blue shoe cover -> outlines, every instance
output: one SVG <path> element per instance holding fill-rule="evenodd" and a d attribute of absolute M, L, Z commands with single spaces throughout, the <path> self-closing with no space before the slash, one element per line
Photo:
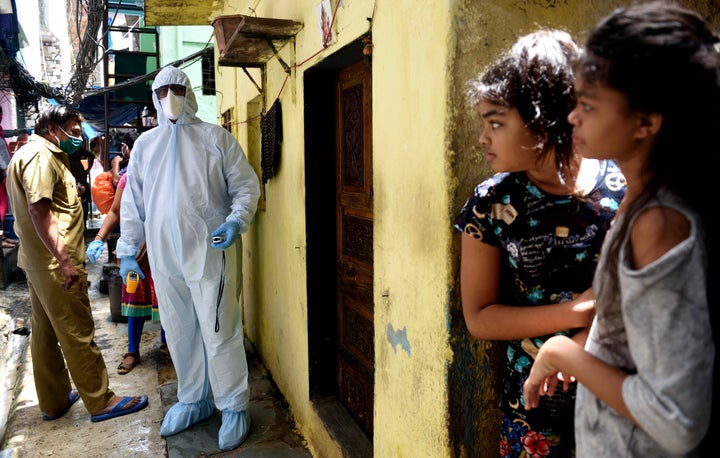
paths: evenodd
<path fill-rule="evenodd" d="M 246 411 L 234 411 L 224 410 L 222 413 L 222 424 L 218 435 L 218 439 L 219 448 L 224 451 L 232 450 L 238 447 L 247 437 L 250 427 L 250 417 Z"/>
<path fill-rule="evenodd" d="M 160 429 L 160 436 L 170 436 L 185 430 L 192 425 L 201 421 L 211 416 L 214 410 L 214 404 L 210 399 L 205 399 L 191 404 L 179 402 L 172 406 L 168 411 L 165 416 Z"/>

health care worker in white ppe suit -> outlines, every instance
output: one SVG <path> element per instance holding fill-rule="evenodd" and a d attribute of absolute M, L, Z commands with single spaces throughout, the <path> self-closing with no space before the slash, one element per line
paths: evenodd
<path fill-rule="evenodd" d="M 222 413 L 222 425 L 219 431 L 218 443 L 221 450 L 233 450 L 245 440 L 251 424 L 247 409 L 249 399 L 248 370 L 245 352 L 242 319 L 235 288 L 236 249 L 227 250 L 241 233 L 246 232 L 255 213 L 260 192 L 258 178 L 235 138 L 221 127 L 196 118 L 197 104 L 188 76 L 179 69 L 168 65 L 158 73 L 153 84 L 153 102 L 158 114 L 158 126 L 144 133 L 136 140 L 127 172 L 128 176 L 121 202 L 121 234 L 116 250 L 121 262 L 120 273 L 125 283 L 130 270 L 145 278 L 135 259 L 143 240 L 147 242 L 148 261 L 153 274 L 161 319 L 178 379 L 178 402 L 167 411 L 160 429 L 161 436 L 173 435 L 212 415 L 215 405 Z M 220 237 L 221 241 L 213 243 L 213 237 Z"/>

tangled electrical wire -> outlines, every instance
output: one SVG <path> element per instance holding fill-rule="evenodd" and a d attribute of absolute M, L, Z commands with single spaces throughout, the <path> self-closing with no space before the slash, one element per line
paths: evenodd
<path fill-rule="evenodd" d="M 76 36 L 80 38 L 73 74 L 68 84 L 64 90 L 65 102 L 70 105 L 74 105 L 82 99 L 87 87 L 87 82 L 97 66 L 102 60 L 104 53 L 98 53 L 98 49 L 104 49 L 102 36 L 98 41 L 97 36 L 104 19 L 106 7 L 105 0 L 76 0 L 75 29 Z M 106 29 L 104 34 L 108 34 Z"/>
<path fill-rule="evenodd" d="M 103 35 L 97 38 L 105 17 L 106 4 L 105 0 L 75 0 L 74 11 L 70 11 L 70 16 L 75 18 L 75 33 L 74 38 L 79 41 L 72 75 L 68 84 L 59 88 L 36 80 L 25 68 L 21 63 L 11 58 L 0 48 L 0 90 L 11 92 L 15 95 L 17 105 L 27 110 L 37 109 L 40 98 L 52 98 L 63 104 L 70 106 L 76 106 L 87 94 L 87 85 L 96 67 L 102 60 L 106 51 L 103 42 L 109 28 L 105 28 Z"/>
<path fill-rule="evenodd" d="M 4 51 L 0 47 L 0 90 L 11 92 L 15 95 L 16 104 L 27 111 L 34 109 L 37 111 L 37 106 L 39 101 L 42 97 L 51 98 L 57 98 L 62 97 L 63 93 L 62 89 L 49 86 L 48 84 L 36 81 L 34 77 L 19 63 L 13 59 L 8 58 Z"/>

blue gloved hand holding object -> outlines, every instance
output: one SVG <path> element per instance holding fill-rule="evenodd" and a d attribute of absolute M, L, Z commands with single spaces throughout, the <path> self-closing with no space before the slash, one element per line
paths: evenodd
<path fill-rule="evenodd" d="M 233 221 L 222 223 L 212 234 L 213 240 L 211 247 L 218 249 L 225 249 L 231 246 L 234 242 L 239 231 L 240 227 L 239 223 Z"/>
<path fill-rule="evenodd" d="M 89 261 L 94 265 L 98 259 L 102 255 L 104 248 L 104 242 L 99 240 L 93 240 L 88 246 L 86 250 L 86 255 Z"/>
<path fill-rule="evenodd" d="M 141 279 L 145 279 L 145 276 L 140 267 L 135 257 L 136 256 L 126 256 L 121 258 L 120 269 L 120 274 L 124 284 L 127 286 L 127 276 L 128 272 L 133 271 L 137 273 Z"/>

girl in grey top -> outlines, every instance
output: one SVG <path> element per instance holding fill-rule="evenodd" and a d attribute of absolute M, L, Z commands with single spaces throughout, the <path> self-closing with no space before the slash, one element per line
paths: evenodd
<path fill-rule="evenodd" d="M 713 396 L 715 349 L 713 334 L 716 300 L 707 280 L 716 277 L 716 242 L 707 237 L 711 208 L 700 202 L 716 171 L 689 159 L 689 155 L 712 154 L 717 148 L 717 134 L 720 121 L 719 55 L 715 45 L 719 40 L 706 21 L 696 13 L 667 2 L 652 2 L 617 10 L 602 21 L 589 36 L 585 54 L 577 66 L 575 88 L 579 103 L 568 119 L 574 126 L 573 142 L 584 157 L 616 160 L 627 180 L 627 190 L 615 222 L 605 242 L 593 284 L 597 312 L 584 348 L 564 336 L 553 337 L 542 346 L 524 387 L 527 408 L 537 407 L 540 396 L 553 396 L 558 378 L 566 387 L 576 379 L 578 383 L 575 417 L 577 457 L 650 457 L 711 456 L 716 418 L 711 418 L 718 395 Z"/>

